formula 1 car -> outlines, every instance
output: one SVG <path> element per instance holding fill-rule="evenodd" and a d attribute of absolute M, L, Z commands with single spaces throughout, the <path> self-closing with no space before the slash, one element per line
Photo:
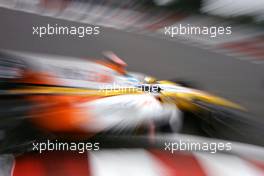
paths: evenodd
<path fill-rule="evenodd" d="M 129 134 L 140 133 L 145 130 L 151 137 L 156 132 L 181 132 L 194 133 L 258 144 L 263 144 L 263 141 L 259 141 L 259 135 L 263 135 L 262 130 L 262 124 L 256 122 L 244 115 L 245 108 L 235 103 L 200 90 L 187 87 L 182 83 L 161 80 L 139 73 L 127 72 L 125 68 L 126 64 L 112 52 L 106 52 L 104 60 L 89 61 L 81 59 L 19 53 L 12 53 L 2 52 L 0 58 L 0 82 L 1 110 L 0 128 L 5 139 L 12 134 L 14 139 L 24 139 L 16 135 L 26 136 L 28 141 L 40 138 L 31 134 L 54 134 L 61 136 L 77 134 L 77 136 L 83 135 L 90 137 L 100 133 Z M 33 132 L 26 132 L 29 125 L 34 128 Z M 20 123 L 27 123 L 26 128 L 20 128 Z M 10 139 L 2 141 L 13 141 Z M 17 129 L 24 132 L 17 132 Z"/>

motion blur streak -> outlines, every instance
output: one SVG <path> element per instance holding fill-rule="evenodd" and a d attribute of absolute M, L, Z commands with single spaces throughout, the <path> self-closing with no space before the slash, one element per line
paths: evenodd
<path fill-rule="evenodd" d="M 219 1 L 209 0 L 203 0 L 203 4 L 202 11 L 205 12 L 216 15 L 227 17 L 249 16 L 250 16 L 254 17 L 256 21 L 263 21 L 264 19 L 264 2 L 260 0 L 247 0 L 235 1 L 223 0 Z"/>
<path fill-rule="evenodd" d="M 198 46 L 202 48 L 213 49 L 222 53 L 230 53 L 234 56 L 252 58 L 253 63 L 262 63 L 264 57 L 262 51 L 263 41 L 258 41 L 258 44 L 248 46 L 238 50 L 236 47 L 223 47 L 227 45 L 232 46 L 233 43 L 246 42 L 254 43 L 255 38 L 263 38 L 264 33 L 263 28 L 260 24 L 263 20 L 263 13 L 262 2 L 257 0 L 252 1 L 247 0 L 231 3 L 228 1 L 192 0 L 184 1 L 180 0 L 176 1 L 172 7 L 160 7 L 153 4 L 162 4 L 166 1 L 158 0 L 153 3 L 149 0 L 127 0 L 123 1 L 111 0 L 86 1 L 50 0 L 30 0 L 26 1 L 20 0 L 16 1 L 2 0 L 0 6 L 21 11 L 67 20 L 101 26 L 114 28 L 120 30 L 154 36 L 165 39 L 172 40 L 164 35 L 164 27 L 186 25 L 201 27 L 226 27 L 228 26 L 232 28 L 232 35 L 219 36 L 211 40 L 210 35 L 189 35 L 177 36 L 177 40 L 186 42 L 190 45 Z M 215 16 L 215 14 L 220 14 L 220 18 Z M 258 20 L 250 20 L 253 18 Z"/>

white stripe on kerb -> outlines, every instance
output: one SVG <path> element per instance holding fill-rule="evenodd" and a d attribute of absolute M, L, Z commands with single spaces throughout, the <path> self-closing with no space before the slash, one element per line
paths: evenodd
<path fill-rule="evenodd" d="M 159 165 L 157 160 L 152 157 L 150 153 L 142 149 L 127 150 L 123 149 L 119 149 L 117 150 L 106 150 L 97 152 L 93 152 L 89 154 L 89 160 L 91 172 L 91 176 L 160 176 L 164 175 L 164 172 L 162 173 Z"/>
<path fill-rule="evenodd" d="M 263 176 L 263 172 L 255 167 L 251 167 L 253 166 L 247 162 L 236 156 L 225 154 L 216 154 L 200 153 L 196 153 L 195 156 L 196 156 L 198 161 L 207 175 L 214 176 Z"/>

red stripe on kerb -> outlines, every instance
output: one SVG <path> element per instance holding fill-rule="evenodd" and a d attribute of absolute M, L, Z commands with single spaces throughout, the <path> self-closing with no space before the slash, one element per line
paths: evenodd
<path fill-rule="evenodd" d="M 46 152 L 48 153 L 36 154 L 37 153 L 31 154 L 26 154 L 17 158 L 16 159 L 16 163 L 14 169 L 13 176 L 61 176 L 59 175 L 66 176 L 87 176 L 91 175 L 90 172 L 88 160 L 87 155 L 87 153 L 80 154 L 76 152 Z"/>
<path fill-rule="evenodd" d="M 179 152 L 172 154 L 168 152 L 164 152 L 156 150 L 150 152 L 158 159 L 158 160 L 162 162 L 163 166 L 163 167 L 167 172 L 168 176 L 206 176 L 206 174 L 203 170 L 199 163 L 196 159 L 195 156 L 189 153 L 183 153 Z"/>
<path fill-rule="evenodd" d="M 44 166 L 41 161 L 37 158 L 31 155 L 26 155 L 28 156 L 21 156 L 17 158 L 16 157 L 15 165 L 13 171 L 13 176 L 44 176 L 46 175 L 45 171 L 46 171 Z"/>
<path fill-rule="evenodd" d="M 264 174 L 264 162 L 260 161 L 251 160 L 247 159 L 249 160 L 246 159 L 246 161 L 250 163 L 251 164 L 252 164 L 263 172 L 263 176 Z"/>

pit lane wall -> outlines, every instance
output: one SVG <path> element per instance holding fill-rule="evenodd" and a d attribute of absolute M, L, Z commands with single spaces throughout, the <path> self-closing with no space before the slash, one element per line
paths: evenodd
<path fill-rule="evenodd" d="M 180 8 L 174 9 L 163 8 L 151 5 L 146 5 L 148 1 L 125 0 L 121 1 L 115 0 L 88 0 L 84 1 L 78 0 L 73 1 L 63 0 L 0 0 L 0 7 L 51 17 L 66 20 L 112 28 L 129 32 L 135 32 L 140 34 L 153 36 L 168 40 L 179 41 L 192 45 L 206 49 L 214 50 L 214 51 L 241 58 L 246 58 L 254 63 L 264 63 L 264 54 L 263 50 L 264 42 L 264 32 L 263 28 L 258 26 L 239 23 L 236 21 L 209 15 L 188 12 Z M 198 35 L 194 34 L 182 35 L 176 35 L 172 37 L 171 35 L 166 35 L 166 28 L 180 26 L 178 25 L 201 27 L 208 27 L 212 26 L 216 27 L 229 26 L 232 28 L 232 35 L 221 35 L 214 37 L 207 35 Z M 230 4 L 230 9 L 224 8 L 229 3 L 225 0 L 212 2 L 211 0 L 204 0 L 202 4 L 201 11 L 210 14 L 229 14 L 230 17 L 233 14 L 224 11 L 223 8 L 229 11 L 236 12 L 231 8 L 235 8 L 241 12 L 242 5 L 251 4 L 247 0 L 241 2 L 239 7 L 236 3 Z M 252 4 L 258 6 L 254 0 Z M 217 11 L 213 9 L 220 6 Z M 258 8 L 261 11 L 262 6 Z"/>

